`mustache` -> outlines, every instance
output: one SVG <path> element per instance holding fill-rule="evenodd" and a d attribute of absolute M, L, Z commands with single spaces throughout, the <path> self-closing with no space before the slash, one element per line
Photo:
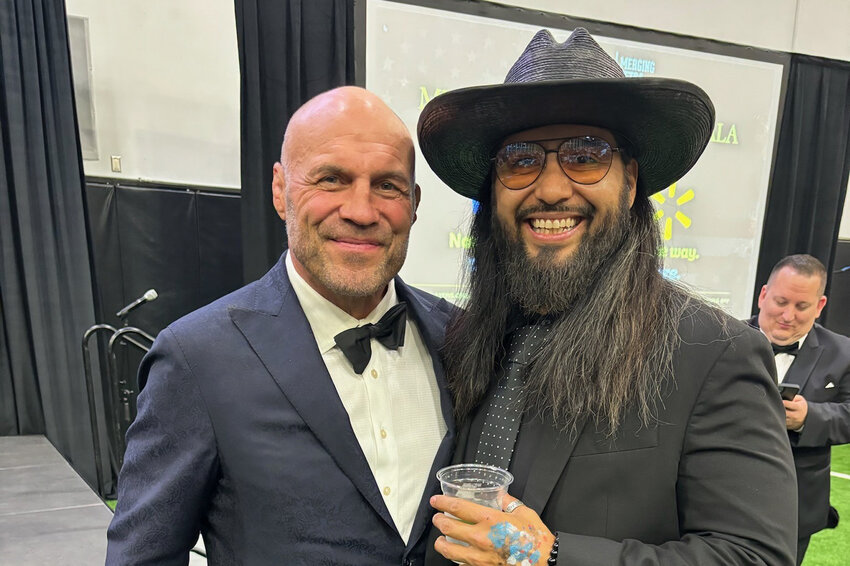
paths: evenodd
<path fill-rule="evenodd" d="M 580 215 L 592 220 L 596 213 L 596 208 L 590 204 L 578 205 L 572 205 L 539 203 L 541 204 L 531 205 L 517 209 L 515 216 L 516 223 L 522 222 L 530 215 L 542 213 L 563 213 Z"/>

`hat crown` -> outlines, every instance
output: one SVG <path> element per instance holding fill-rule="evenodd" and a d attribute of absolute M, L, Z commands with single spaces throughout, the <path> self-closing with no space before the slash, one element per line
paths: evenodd
<path fill-rule="evenodd" d="M 544 29 L 537 32 L 509 71 L 505 79 L 504 84 L 539 82 L 543 81 L 610 78 L 621 79 L 626 76 L 616 61 L 605 52 L 584 28 L 578 28 L 562 43 L 558 43 L 549 31 Z"/>

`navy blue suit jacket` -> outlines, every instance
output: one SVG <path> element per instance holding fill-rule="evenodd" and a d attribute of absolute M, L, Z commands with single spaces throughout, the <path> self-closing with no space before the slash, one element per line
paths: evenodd
<path fill-rule="evenodd" d="M 436 455 L 408 544 L 404 544 L 395 527 L 329 375 L 281 260 L 261 279 L 177 321 L 162 332 L 140 366 L 138 415 L 127 435 L 128 447 L 118 486 L 118 505 L 108 533 L 107 565 L 184 565 L 200 531 L 203 535 L 210 564 L 396 564 L 420 564 L 424 552 L 425 534 L 432 512 L 427 500 L 438 488 L 434 473 L 449 461 L 455 433 L 452 410 L 438 353 L 452 306 L 396 280 L 396 290 L 430 349 L 441 394 L 441 407 L 448 431 Z"/>

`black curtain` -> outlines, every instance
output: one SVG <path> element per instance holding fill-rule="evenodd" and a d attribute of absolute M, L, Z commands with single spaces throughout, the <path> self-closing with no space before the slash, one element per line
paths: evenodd
<path fill-rule="evenodd" d="M 96 287 L 97 321 L 121 328 L 122 322 L 114 313 L 153 287 L 159 298 L 130 312 L 127 324 L 154 336 L 174 320 L 242 286 L 241 240 L 239 230 L 239 192 L 186 186 L 177 186 L 152 182 L 141 183 L 91 178 L 87 180 L 86 196 Z M 106 380 L 95 380 L 95 400 L 101 420 L 101 449 L 105 466 L 103 493 L 107 495 L 114 493 L 115 482 L 125 449 L 124 432 L 136 414 L 137 372 L 143 351 L 127 342 L 119 342 L 113 346 L 116 357 L 115 372 Z M 104 331 L 99 340 L 100 352 L 105 354 L 110 333 Z M 100 367 L 106 369 L 109 361 L 102 355 Z"/>
<path fill-rule="evenodd" d="M 80 348 L 81 335 L 94 320 L 94 311 L 89 249 L 87 244 L 81 155 L 78 140 L 64 0 L 3 0 L 0 4 L 0 222 L 0 435 L 44 434 L 90 484 L 95 485 L 92 440 Z"/>
<path fill-rule="evenodd" d="M 241 172 L 242 190 L 241 207 L 244 280 L 248 282 L 258 278 L 268 270 L 286 247 L 285 227 L 271 205 L 272 167 L 279 158 L 283 134 L 290 117 L 298 107 L 315 95 L 335 87 L 354 83 L 354 2 L 347 0 L 235 0 L 237 32 L 241 75 Z"/>
<path fill-rule="evenodd" d="M 773 265 L 787 254 L 808 253 L 820 259 L 830 272 L 834 263 L 838 234 L 850 169 L 850 63 L 793 54 L 777 152 L 767 205 L 757 272 L 755 310 L 758 292 L 766 280 Z M 825 322 L 829 307 L 829 302 L 821 320 Z"/>

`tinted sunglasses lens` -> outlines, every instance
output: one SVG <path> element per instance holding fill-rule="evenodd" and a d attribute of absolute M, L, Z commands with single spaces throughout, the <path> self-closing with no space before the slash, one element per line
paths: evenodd
<path fill-rule="evenodd" d="M 604 178 L 610 168 L 613 157 L 613 151 L 611 145 L 603 139 L 590 136 L 584 136 L 566 139 L 559 147 L 558 154 L 559 163 L 568 177 L 579 184 L 593 184 Z"/>
<path fill-rule="evenodd" d="M 510 189 L 520 189 L 531 185 L 539 175 L 545 162 L 546 155 L 543 147 L 536 143 L 530 142 L 517 142 L 508 144 L 499 150 L 495 159 L 495 169 L 498 176 L 503 185 Z"/>

